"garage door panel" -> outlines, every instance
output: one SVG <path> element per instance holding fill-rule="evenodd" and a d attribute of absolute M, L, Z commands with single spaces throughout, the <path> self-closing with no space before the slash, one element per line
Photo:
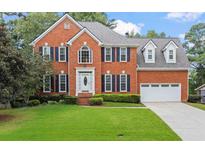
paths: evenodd
<path fill-rule="evenodd" d="M 144 102 L 151 102 L 155 101 L 159 102 L 166 101 L 180 101 L 181 99 L 181 88 L 179 84 L 173 84 L 173 87 L 172 84 L 157 84 L 151 83 L 153 84 L 142 84 L 140 89 L 141 91 L 141 101 Z M 147 86 L 148 85 L 150 86 Z"/>

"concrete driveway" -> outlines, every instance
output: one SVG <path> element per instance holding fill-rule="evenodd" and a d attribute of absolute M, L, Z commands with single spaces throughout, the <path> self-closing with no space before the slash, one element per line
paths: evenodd
<path fill-rule="evenodd" d="M 169 102 L 171 103 L 165 102 L 161 102 L 159 103 L 144 103 L 145 105 L 153 111 L 163 120 L 183 139 L 181 140 L 190 141 L 205 141 L 205 111 L 195 108 L 180 102 Z"/>

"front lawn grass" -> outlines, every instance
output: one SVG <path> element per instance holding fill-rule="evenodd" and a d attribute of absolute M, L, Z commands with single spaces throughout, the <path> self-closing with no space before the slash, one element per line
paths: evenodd
<path fill-rule="evenodd" d="M 202 110 L 205 110 L 205 104 L 199 103 L 187 103 L 190 105 L 194 107 L 198 108 Z"/>
<path fill-rule="evenodd" d="M 64 141 L 62 140 L 77 141 L 124 141 L 131 140 L 129 141 L 138 140 L 180 140 L 180 138 L 157 116 L 150 110 L 145 108 L 99 108 L 83 107 L 75 105 L 44 105 L 36 107 L 4 110 L 0 110 L 0 115 L 12 115 L 16 117 L 11 120 L 6 122 L 0 122 L 0 140 L 30 140 L 35 141 L 37 140 L 42 141 L 49 140 L 53 141 L 57 140 Z"/>
<path fill-rule="evenodd" d="M 145 107 L 145 105 L 140 103 L 130 103 L 116 102 L 105 102 L 104 101 L 103 106 L 108 107 Z"/>

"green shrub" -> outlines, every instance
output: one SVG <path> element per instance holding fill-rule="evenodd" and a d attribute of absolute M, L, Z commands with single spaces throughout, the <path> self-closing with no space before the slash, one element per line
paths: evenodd
<path fill-rule="evenodd" d="M 66 104 L 66 101 L 64 100 L 59 100 L 59 103 L 62 104 Z"/>
<path fill-rule="evenodd" d="M 73 96 L 66 96 L 62 99 L 65 101 L 65 104 L 77 104 L 77 97 Z"/>
<path fill-rule="evenodd" d="M 64 95 L 55 94 L 53 95 L 38 95 L 32 96 L 31 95 L 30 100 L 37 99 L 42 103 L 48 102 L 47 103 L 49 102 L 47 101 L 57 101 L 57 102 L 65 97 L 64 96 Z"/>
<path fill-rule="evenodd" d="M 202 101 L 201 100 L 201 96 L 195 95 L 189 95 L 188 100 L 188 102 L 195 103 Z"/>
<path fill-rule="evenodd" d="M 48 100 L 48 104 L 58 104 L 58 102 L 56 101 L 51 101 L 53 100 L 49 101 Z"/>
<path fill-rule="evenodd" d="M 30 100 L 28 104 L 28 106 L 36 106 L 40 104 L 40 101 L 36 99 L 32 100 Z"/>
<path fill-rule="evenodd" d="M 89 104 L 92 105 L 102 105 L 103 103 L 103 98 L 101 97 L 93 97 L 89 99 Z"/>
<path fill-rule="evenodd" d="M 120 102 L 135 103 L 140 103 L 140 95 L 134 94 L 97 94 L 93 97 L 102 97 L 104 101 L 115 102 Z"/>

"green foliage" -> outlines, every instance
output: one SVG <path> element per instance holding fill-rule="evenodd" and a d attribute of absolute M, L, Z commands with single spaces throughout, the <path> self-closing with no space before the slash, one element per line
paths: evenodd
<path fill-rule="evenodd" d="M 64 95 L 54 94 L 56 95 L 35 95 L 30 97 L 31 101 L 33 99 L 37 99 L 42 103 L 47 103 L 49 101 L 57 101 L 57 102 L 63 99 L 64 99 Z"/>
<path fill-rule="evenodd" d="M 131 32 L 127 32 L 125 35 L 129 38 L 166 38 L 166 36 L 165 32 L 158 33 L 154 30 L 149 30 L 146 35 L 142 35 L 138 33 L 135 33 L 133 29 Z"/>
<path fill-rule="evenodd" d="M 65 104 L 77 104 L 77 97 L 73 96 L 65 96 L 64 98 Z"/>
<path fill-rule="evenodd" d="M 205 83 L 205 23 L 198 23 L 200 24 L 193 25 L 189 31 L 185 35 L 185 43 L 183 44 L 185 48 L 190 62 L 191 62 L 191 66 L 194 73 L 192 73 L 190 77 L 193 78 L 190 80 L 190 84 L 191 92 L 193 92 L 195 88 Z"/>
<path fill-rule="evenodd" d="M 201 102 L 201 96 L 195 95 L 189 95 L 188 100 L 188 102 L 194 103 L 198 103 Z"/>
<path fill-rule="evenodd" d="M 75 20 L 80 21 L 94 22 L 95 21 L 102 23 L 102 24 L 111 28 L 115 28 L 116 26 L 117 25 L 113 22 L 115 21 L 114 19 L 110 20 L 108 18 L 106 14 L 107 13 L 101 12 L 69 12 L 68 14 L 72 16 Z"/>
<path fill-rule="evenodd" d="M 59 104 L 66 104 L 66 101 L 62 99 L 60 101 L 59 99 Z"/>
<path fill-rule="evenodd" d="M 92 105 L 102 105 L 103 103 L 103 98 L 101 97 L 94 97 L 89 99 L 89 104 Z"/>
<path fill-rule="evenodd" d="M 40 101 L 36 99 L 32 100 L 30 100 L 28 104 L 28 106 L 35 106 L 40 105 Z"/>
<path fill-rule="evenodd" d="M 140 103 L 140 96 L 136 94 L 96 94 L 95 97 L 102 97 L 104 101 L 115 102 L 120 102 L 135 103 Z"/>

